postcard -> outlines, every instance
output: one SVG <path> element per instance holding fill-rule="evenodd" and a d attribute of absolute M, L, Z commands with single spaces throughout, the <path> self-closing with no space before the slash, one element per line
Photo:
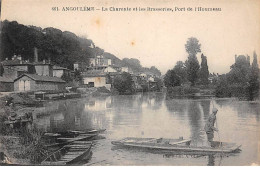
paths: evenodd
<path fill-rule="evenodd" d="M 151 0 L 140 1 L 110 0 L 1 0 L 0 49 L 0 166 L 29 166 L 146 166 L 248 166 L 260 164 L 260 109 L 259 91 L 260 74 L 259 70 L 260 40 L 260 2 L 256 0 L 196 0 L 165 0 L 161 1 Z"/>

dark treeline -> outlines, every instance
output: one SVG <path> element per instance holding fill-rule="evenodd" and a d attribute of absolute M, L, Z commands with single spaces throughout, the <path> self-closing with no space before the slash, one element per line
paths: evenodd
<path fill-rule="evenodd" d="M 1 23 L 0 57 L 1 61 L 6 59 L 6 58 L 10 59 L 14 54 L 21 55 L 24 60 L 34 61 L 34 47 L 38 48 L 39 57 L 39 61 L 44 60 L 50 59 L 54 63 L 61 66 L 71 69 L 73 69 L 73 62 L 82 62 L 88 64 L 88 58 L 97 56 L 102 55 L 106 58 L 111 58 L 114 65 L 121 66 L 127 66 L 131 68 L 134 72 L 144 72 L 146 71 L 155 73 L 161 76 L 161 72 L 153 66 L 150 68 L 146 68 L 142 67 L 138 59 L 130 59 L 126 58 L 121 60 L 112 54 L 106 52 L 102 49 L 95 46 L 93 41 L 89 39 L 78 36 L 71 32 L 67 31 L 62 31 L 58 29 L 50 27 L 42 29 L 42 28 L 34 26 L 27 26 L 20 24 L 15 21 L 10 22 L 6 20 Z"/>
<path fill-rule="evenodd" d="M 200 85 L 208 85 L 209 83 L 209 79 L 208 81 L 209 74 L 207 62 L 207 57 L 202 54 L 201 53 L 201 58 L 202 62 L 201 63 L 201 67 L 200 65 L 196 55 L 197 53 L 201 52 L 199 41 L 196 38 L 192 37 L 191 38 L 190 37 L 185 45 L 186 52 L 188 53 L 188 57 L 186 61 L 185 62 L 179 61 L 176 64 L 173 69 L 169 70 L 166 74 L 164 78 L 165 85 L 167 88 L 171 87 L 180 86 L 186 84 L 191 86 Z"/>
<path fill-rule="evenodd" d="M 250 57 L 248 56 L 240 55 L 235 57 L 235 63 L 229 68 L 231 69 L 229 73 L 221 75 L 217 82 L 216 89 L 216 96 L 219 97 L 235 97 L 244 98 L 248 100 L 253 100 L 259 97 L 259 69 L 258 65 L 257 56 L 255 52 L 254 51 L 253 57 L 253 61 L 251 65 L 250 62 Z"/>
<path fill-rule="evenodd" d="M 202 51 L 200 49 L 201 45 L 197 39 L 191 36 L 185 45 L 186 52 L 188 53 L 188 57 L 185 62 L 179 61 L 176 64 L 173 69 L 169 70 L 166 74 L 164 78 L 164 82 L 168 92 L 171 95 L 186 95 L 194 93 L 198 93 L 203 94 L 204 91 L 208 89 L 207 94 L 214 94 L 218 97 L 238 97 L 243 99 L 252 100 L 258 98 L 259 94 L 259 69 L 258 65 L 257 56 L 254 51 L 253 57 L 253 61 L 250 65 L 250 56 L 239 55 L 235 57 L 235 62 L 230 68 L 230 72 L 218 76 L 214 74 L 210 74 L 208 68 L 207 61 L 207 57 L 201 54 L 201 64 L 199 64 L 196 54 Z M 211 82 L 208 80 L 211 75 Z"/>

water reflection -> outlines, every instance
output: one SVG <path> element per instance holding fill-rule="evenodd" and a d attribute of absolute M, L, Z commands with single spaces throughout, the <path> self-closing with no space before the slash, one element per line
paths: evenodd
<path fill-rule="evenodd" d="M 258 152 L 257 147 L 260 129 L 259 118 L 259 104 L 251 104 L 247 102 L 241 102 L 230 99 L 202 100 L 175 99 L 169 100 L 165 100 L 165 95 L 158 93 L 147 93 L 143 95 L 141 94 L 122 96 L 92 97 L 83 99 L 58 101 L 50 103 L 44 108 L 37 111 L 50 112 L 50 116 L 42 116 L 34 121 L 46 131 L 53 132 L 68 130 L 83 130 L 93 128 L 105 128 L 107 131 L 106 139 L 100 143 L 100 148 L 93 149 L 93 160 L 105 159 L 109 165 L 176 165 L 186 165 L 187 160 L 192 165 L 215 165 L 219 158 L 211 155 L 202 157 L 187 157 L 189 160 L 176 156 L 172 159 L 164 158 L 162 154 L 154 154 L 148 152 L 111 150 L 111 141 L 131 136 L 135 137 L 172 138 L 177 138 L 181 136 L 192 139 L 192 144 L 198 146 L 206 144 L 206 136 L 204 130 L 204 124 L 211 112 L 213 105 L 219 109 L 217 116 L 219 127 L 221 140 L 243 144 L 243 151 L 238 155 L 233 157 L 229 160 L 222 160 L 223 165 L 241 165 L 248 164 L 253 161 L 257 161 Z M 215 140 L 219 139 L 215 134 Z"/>

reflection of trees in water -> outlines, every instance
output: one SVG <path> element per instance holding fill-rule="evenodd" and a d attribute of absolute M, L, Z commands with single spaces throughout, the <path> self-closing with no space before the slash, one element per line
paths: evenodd
<path fill-rule="evenodd" d="M 209 114 L 210 108 L 210 100 L 203 100 L 199 101 L 195 100 L 178 100 L 172 99 L 174 100 L 165 100 L 165 103 L 168 111 L 173 113 L 178 116 L 183 120 L 187 120 L 184 118 L 188 118 L 190 126 L 191 132 L 191 138 L 193 142 L 192 143 L 196 145 L 199 143 L 203 143 L 204 141 L 205 136 L 204 127 L 204 122 L 207 118 Z"/>
<path fill-rule="evenodd" d="M 164 97 L 165 97 L 163 93 L 148 93 L 145 95 L 144 96 L 145 99 L 144 99 L 147 103 L 148 108 L 152 109 L 153 110 L 157 110 L 161 108 Z"/>
<path fill-rule="evenodd" d="M 247 118 L 250 116 L 251 116 L 257 120 L 259 122 L 260 118 L 259 115 L 260 117 L 259 113 L 260 105 L 259 103 L 240 102 L 236 102 L 236 103 L 231 105 L 233 109 L 234 110 L 238 113 L 238 117 Z"/>
<path fill-rule="evenodd" d="M 199 143 L 203 142 L 203 128 L 202 126 L 203 122 L 202 120 L 203 112 L 201 112 L 201 107 L 200 102 L 192 101 L 188 106 L 188 115 L 190 124 L 191 132 L 191 136 L 193 144 L 197 145 Z"/>
<path fill-rule="evenodd" d="M 78 129 L 84 127 L 84 125 L 91 123 L 91 120 L 89 120 L 86 118 L 84 118 L 84 105 L 82 101 L 78 100 L 65 100 L 67 101 L 63 101 L 59 102 L 59 105 L 57 110 L 55 110 L 55 112 L 50 115 L 50 127 L 52 132 L 64 131 L 69 130 Z M 55 120 L 55 116 L 59 115 L 64 118 L 62 119 Z"/>
<path fill-rule="evenodd" d="M 140 121 L 141 120 L 142 110 L 142 105 L 145 99 L 146 101 L 147 99 L 147 97 L 143 97 L 140 93 L 139 95 L 125 95 L 127 96 L 121 95 L 117 96 L 113 96 L 112 108 L 113 114 L 113 124 L 120 124 L 124 119 L 124 122 L 127 122 L 127 120 L 132 121 L 132 120 L 136 120 Z"/>
<path fill-rule="evenodd" d="M 218 105 L 220 106 L 218 107 L 227 107 L 228 105 L 228 107 L 232 104 L 234 100 L 230 99 L 213 99 L 212 102 L 213 100 L 215 104 L 216 103 Z"/>
<path fill-rule="evenodd" d="M 205 121 L 206 120 L 207 120 L 208 117 L 210 113 L 211 113 L 210 108 L 211 101 L 209 100 L 201 100 L 203 101 L 199 101 L 200 106 L 201 105 L 203 113 L 204 117 L 203 115 Z"/>
<path fill-rule="evenodd" d="M 213 155 L 209 155 L 208 158 L 208 162 L 207 166 L 215 166 L 215 156 Z"/>
<path fill-rule="evenodd" d="M 255 117 L 258 122 L 260 120 L 260 116 L 259 112 L 260 104 L 258 103 L 253 103 L 245 101 L 240 101 L 232 99 L 219 99 L 215 100 L 216 105 L 217 104 L 221 107 L 231 107 L 236 113 L 237 111 L 238 117 L 247 118 L 250 116 L 253 116 L 254 119 Z"/>
<path fill-rule="evenodd" d="M 165 100 L 165 104 L 167 108 L 168 111 L 177 115 L 182 119 L 184 118 L 184 115 L 187 110 L 187 109 L 189 102 L 188 100 L 178 100 L 172 99 L 174 100 Z"/>

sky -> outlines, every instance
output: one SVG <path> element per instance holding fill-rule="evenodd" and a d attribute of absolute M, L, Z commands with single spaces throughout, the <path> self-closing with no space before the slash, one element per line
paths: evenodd
<path fill-rule="evenodd" d="M 254 50 L 260 56 L 260 1 L 256 0 L 198 0 L 194 1 L 190 0 L 163 0 L 159 2 L 155 0 L 147 0 L 143 1 L 137 0 L 128 1 L 122 0 L 112 0 L 106 1 L 94 0 L 2 0 L 2 9 L 1 20 L 16 21 L 21 24 L 38 26 L 43 28 L 52 27 L 67 31 L 74 32 L 76 35 L 86 37 L 93 40 L 95 44 L 106 51 L 115 55 L 119 58 L 135 58 L 139 59 L 142 65 L 146 67 L 156 66 L 163 74 L 168 70 L 174 67 L 177 61 L 184 61 L 188 58 L 185 49 L 185 44 L 189 37 L 195 37 L 200 41 L 202 53 L 207 56 L 209 71 L 222 74 L 229 72 L 231 66 L 234 62 L 235 55 L 248 55 L 252 57 Z M 124 8 L 128 7 L 132 9 L 136 7 L 166 8 L 172 8 L 174 11 L 167 12 L 135 11 L 101 11 L 102 7 L 108 9 L 111 7 Z M 89 11 L 61 11 L 62 7 L 94 7 L 95 10 Z M 194 11 L 194 7 L 213 8 L 221 8 L 221 11 L 202 12 Z M 175 11 L 175 6 L 179 8 L 185 8 L 185 11 Z M 58 7 L 60 11 L 53 11 L 52 7 Z M 196 55 L 200 61 L 201 52 Z M 186 11 L 190 7 L 193 11 Z"/>

